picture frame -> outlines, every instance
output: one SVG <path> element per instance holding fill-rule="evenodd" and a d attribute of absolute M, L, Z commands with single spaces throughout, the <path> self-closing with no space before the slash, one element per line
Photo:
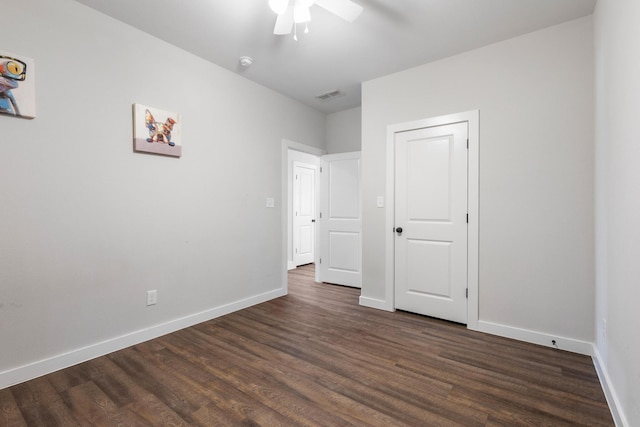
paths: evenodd
<path fill-rule="evenodd" d="M 134 151 L 138 152 L 177 157 L 181 157 L 182 153 L 182 119 L 180 114 L 136 103 L 133 106 Z"/>
<path fill-rule="evenodd" d="M 34 60 L 22 55 L 0 50 L 0 115 L 31 119 L 36 118 L 35 73 L 35 67 Z"/>

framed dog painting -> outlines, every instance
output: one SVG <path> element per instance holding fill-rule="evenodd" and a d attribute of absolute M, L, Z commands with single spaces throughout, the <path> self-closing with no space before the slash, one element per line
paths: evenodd
<path fill-rule="evenodd" d="M 166 111 L 138 104 L 133 104 L 134 124 L 134 150 L 138 152 L 143 152 L 178 157 L 182 155 L 182 136 L 181 128 L 182 126 L 180 114 Z"/>

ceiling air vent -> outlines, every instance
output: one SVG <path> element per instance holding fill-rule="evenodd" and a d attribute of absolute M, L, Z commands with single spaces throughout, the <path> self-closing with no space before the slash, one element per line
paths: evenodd
<path fill-rule="evenodd" d="M 325 102 L 330 100 L 344 95 L 344 93 L 343 93 L 338 90 L 334 90 L 315 96 L 316 97 L 314 98 L 320 101 Z"/>

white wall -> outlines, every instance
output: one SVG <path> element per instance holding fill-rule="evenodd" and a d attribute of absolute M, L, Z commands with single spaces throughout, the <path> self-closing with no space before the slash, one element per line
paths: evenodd
<path fill-rule="evenodd" d="M 31 121 L 0 116 L 0 322 L 0 388 L 29 376 L 153 335 L 187 323 L 278 295 L 282 290 L 283 252 L 276 249 L 282 244 L 281 147 L 283 137 L 323 149 L 325 144 L 325 115 L 69 0 L 24 0 L 2 4 L 3 24 L 2 49 L 36 59 L 37 118 Z M 132 153 L 132 103 L 136 102 L 183 114 L 183 155 L 180 159 Z M 158 305 L 146 308 L 145 299 L 147 289 L 158 289 Z M 264 208 L 268 195 L 276 198 L 276 209 Z"/>
<path fill-rule="evenodd" d="M 637 0 L 599 0 L 594 17 L 595 26 L 596 112 L 596 311 L 596 360 L 606 381 L 608 395 L 619 425 L 640 426 L 640 342 L 638 331 L 640 324 L 640 289 L 638 285 L 640 276 L 640 224 L 638 220 L 640 209 L 640 141 L 638 130 L 640 114 L 640 4 Z"/>
<path fill-rule="evenodd" d="M 329 154 L 352 152 L 361 150 L 361 113 L 362 109 L 358 107 L 327 115 L 327 150 Z"/>
<path fill-rule="evenodd" d="M 573 350 L 589 351 L 593 340 L 594 275 L 593 268 L 593 69 L 592 20 L 587 17 L 364 83 L 362 113 L 363 233 L 363 297 L 375 300 L 385 299 L 385 223 L 385 209 L 376 209 L 376 196 L 386 194 L 386 125 L 478 109 L 480 113 L 479 315 L 481 324 L 494 326 L 506 333 L 560 337 L 561 348 L 567 340 Z"/>

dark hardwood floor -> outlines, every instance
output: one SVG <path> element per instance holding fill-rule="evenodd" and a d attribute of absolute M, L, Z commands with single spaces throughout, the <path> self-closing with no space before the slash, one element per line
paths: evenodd
<path fill-rule="evenodd" d="M 358 306 L 359 290 L 313 282 L 313 265 L 290 271 L 290 295 L 247 309 L 0 391 L 0 426 L 184 425 L 225 426 L 610 426 L 614 425 L 590 357 L 469 331 L 459 325 L 402 312 L 389 313 Z"/>

